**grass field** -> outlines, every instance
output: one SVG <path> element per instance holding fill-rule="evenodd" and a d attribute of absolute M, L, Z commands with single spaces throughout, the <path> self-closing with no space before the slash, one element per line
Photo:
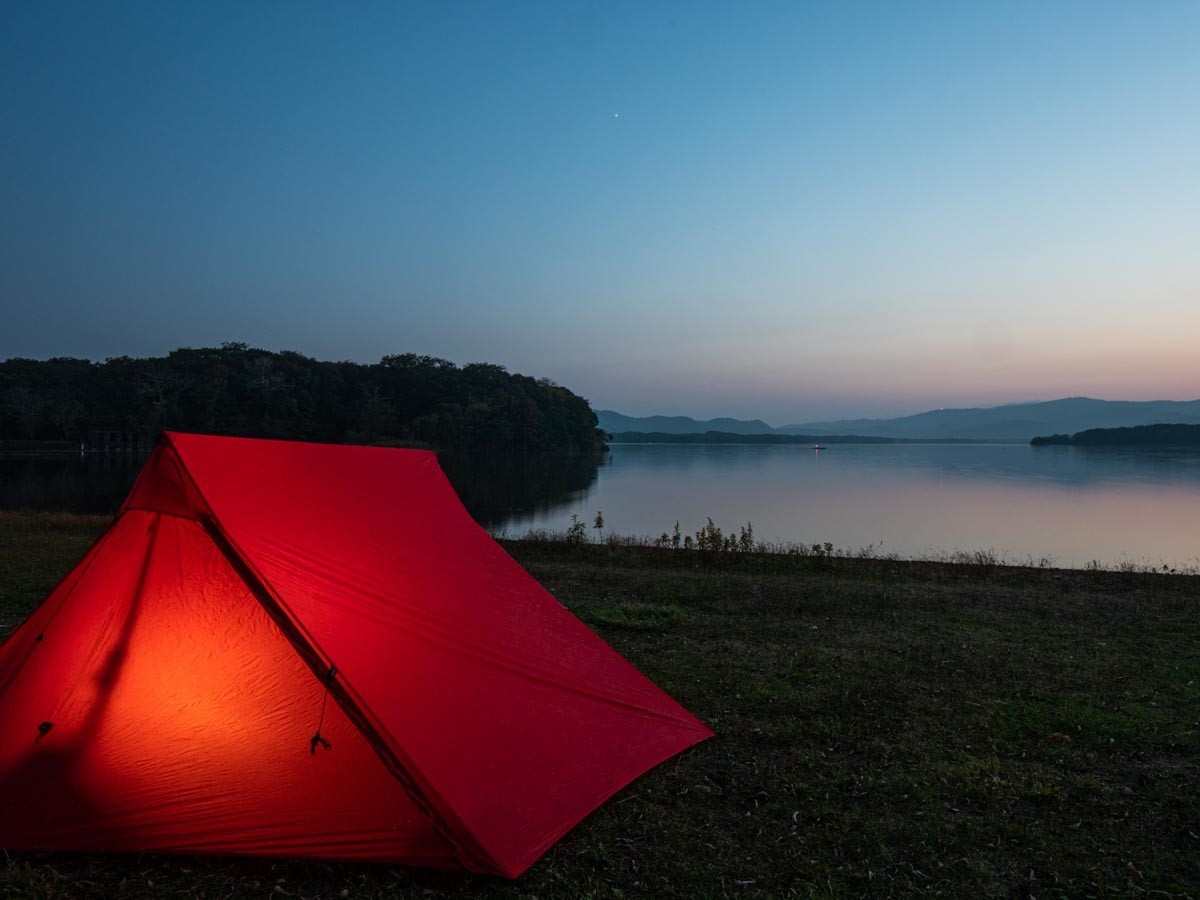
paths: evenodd
<path fill-rule="evenodd" d="M 585 821 L 518 881 L 409 871 L 393 867 L 260 862 L 220 859 L 9 853 L 0 867 L 0 895 L 424 897 L 464 893 L 480 896 L 826 896 L 920 892 L 949 896 L 1200 895 L 1200 581 L 1198 577 L 742 554 L 710 558 L 695 552 L 512 541 L 508 550 L 567 606 L 717 732 L 718 736 L 642 777 Z M 104 525 L 101 519 L 0 514 L 0 635 L 38 604 Z"/>

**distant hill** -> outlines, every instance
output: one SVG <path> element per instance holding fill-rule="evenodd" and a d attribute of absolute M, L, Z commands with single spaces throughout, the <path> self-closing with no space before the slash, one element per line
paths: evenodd
<path fill-rule="evenodd" d="M 1034 437 L 1030 443 L 1035 446 L 1058 445 L 1088 446 L 1200 447 L 1200 425 L 1182 424 L 1154 424 L 1141 426 L 1086 430 L 1072 435 L 1062 434 Z"/>
<path fill-rule="evenodd" d="M 1069 434 L 1097 428 L 1114 428 L 1165 423 L 1200 424 L 1200 401 L 1109 401 L 1080 397 L 1045 402 L 1017 404 L 987 408 L 943 409 L 892 419 L 861 419 L 793 424 L 774 429 L 778 433 L 825 434 L 851 434 L 916 439 L 958 439 L 1026 442 L 1039 435 Z"/>
<path fill-rule="evenodd" d="M 700 434 L 710 431 L 744 435 L 775 433 L 773 428 L 761 420 L 741 420 L 730 418 L 718 418 L 702 421 L 684 416 L 665 416 L 631 417 L 609 410 L 596 410 L 600 429 L 610 433 L 633 432 L 668 434 Z"/>
<path fill-rule="evenodd" d="M 702 434 L 712 431 L 741 435 L 780 434 L 811 436 L 852 435 L 862 437 L 884 437 L 905 440 L 952 440 L 1026 442 L 1039 435 L 1072 434 L 1090 429 L 1128 427 L 1166 423 L 1200 424 L 1200 401 L 1110 401 L 1081 397 L 1050 401 L 978 408 L 941 409 L 893 419 L 857 419 L 808 422 L 772 428 L 763 421 L 719 418 L 702 421 L 683 416 L 630 417 L 610 410 L 597 411 L 600 429 L 612 433 Z"/>

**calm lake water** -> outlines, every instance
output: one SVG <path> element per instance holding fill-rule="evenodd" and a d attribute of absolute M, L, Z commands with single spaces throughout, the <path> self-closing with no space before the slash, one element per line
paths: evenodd
<path fill-rule="evenodd" d="M 1082 566 L 1091 561 L 1200 566 L 1200 452 L 1158 451 L 1007 445 L 834 445 L 822 451 L 795 445 L 617 445 L 605 459 L 596 481 L 557 503 L 534 510 L 514 510 L 500 525 L 513 535 L 529 528 L 565 528 L 573 512 L 589 523 L 599 509 L 612 531 L 656 535 L 680 522 L 685 531 L 696 531 L 709 515 L 725 530 L 752 521 L 757 537 L 768 540 L 831 543 L 844 550 L 876 545 L 878 552 L 920 556 L 986 549 L 1013 560 L 1050 558 L 1059 566 Z"/>
<path fill-rule="evenodd" d="M 905 556 L 935 556 L 957 551 L 990 550 L 1011 560 L 1050 558 L 1056 565 L 1081 566 L 1094 559 L 1110 565 L 1128 561 L 1149 565 L 1200 566 L 1200 452 L 1001 445 L 833 445 L 819 452 L 803 446 L 727 445 L 617 445 L 602 458 L 498 458 L 442 457 L 442 464 L 476 519 L 512 536 L 532 528 L 565 529 L 574 513 L 589 523 L 602 510 L 609 530 L 653 536 L 679 523 L 693 533 L 710 516 L 726 530 L 751 521 L 759 539 L 831 544 L 851 551 L 868 545 Z M 90 457 L 65 460 L 0 460 L 0 507 L 112 512 L 136 476 L 138 460 Z"/>

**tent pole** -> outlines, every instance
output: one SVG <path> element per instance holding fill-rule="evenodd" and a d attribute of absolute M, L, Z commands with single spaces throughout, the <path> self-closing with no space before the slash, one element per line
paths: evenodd
<path fill-rule="evenodd" d="M 233 568 L 319 681 L 324 684 L 347 716 L 363 735 L 391 774 L 399 781 L 407 793 L 430 821 L 435 829 L 454 849 L 463 865 L 475 871 L 504 875 L 505 871 L 475 839 L 462 822 L 448 820 L 432 802 L 338 677 L 340 673 L 331 660 L 326 659 L 300 627 L 295 623 L 282 604 L 267 587 L 264 581 L 246 561 L 213 517 L 206 515 L 200 519 L 201 524 Z"/>

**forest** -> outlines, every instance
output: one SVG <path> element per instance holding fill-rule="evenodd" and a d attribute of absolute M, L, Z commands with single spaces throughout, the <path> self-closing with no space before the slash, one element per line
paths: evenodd
<path fill-rule="evenodd" d="M 1154 424 L 1140 426 L 1113 428 L 1094 428 L 1072 434 L 1057 434 L 1032 438 L 1031 444 L 1035 446 L 1061 445 L 1084 446 L 1136 446 L 1169 447 L 1200 446 L 1200 425 L 1190 424 Z"/>
<path fill-rule="evenodd" d="M 0 438 L 10 442 L 49 441 L 83 442 L 93 430 L 118 430 L 151 437 L 164 430 L 335 442 L 420 445 L 451 451 L 590 451 L 603 447 L 603 435 L 588 401 L 550 380 L 511 373 L 501 366 L 487 363 L 456 364 L 440 358 L 409 353 L 385 356 L 376 364 L 317 360 L 292 351 L 272 352 L 237 342 L 213 348 L 179 348 L 161 357 L 118 357 L 99 362 L 73 358 L 38 360 L 12 358 L 0 363 Z"/>

